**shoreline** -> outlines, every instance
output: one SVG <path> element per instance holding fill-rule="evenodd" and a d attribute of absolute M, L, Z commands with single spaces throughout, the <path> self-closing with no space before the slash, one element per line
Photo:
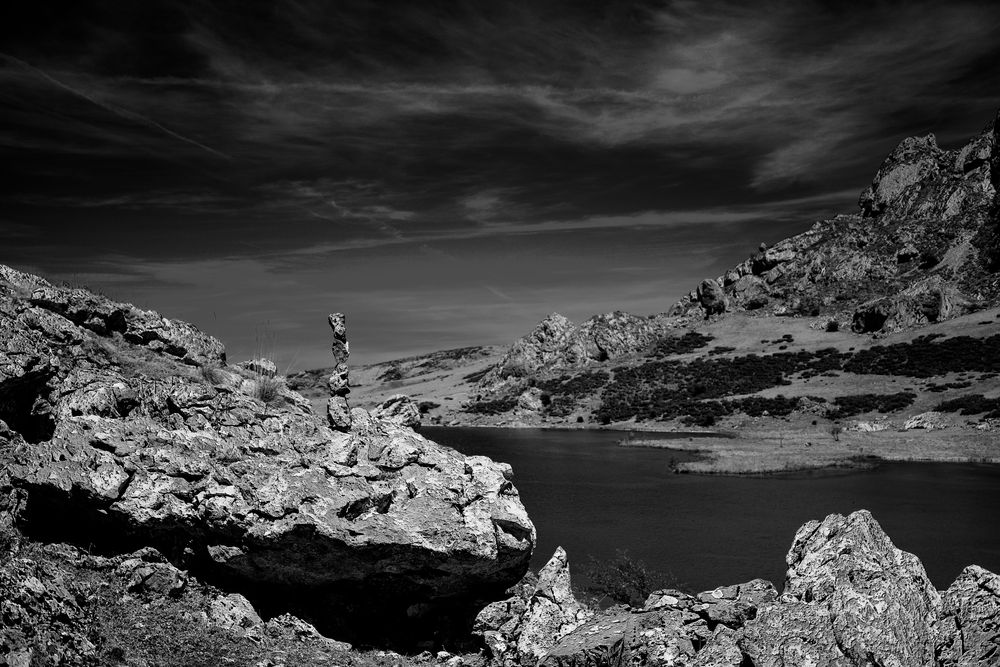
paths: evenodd
<path fill-rule="evenodd" d="M 830 433 L 803 426 L 761 425 L 746 429 L 683 430 L 589 427 L 564 424 L 550 425 L 518 423 L 501 425 L 487 424 L 432 425 L 439 428 L 492 428 L 603 431 L 622 434 L 617 446 L 679 451 L 698 455 L 698 460 L 678 462 L 674 470 L 680 474 L 736 476 L 773 476 L 800 474 L 843 474 L 876 468 L 883 463 L 973 463 L 1000 465 L 1000 435 L 994 432 L 958 427 L 931 430 L 885 431 L 870 432 L 843 431 L 836 440 Z"/>

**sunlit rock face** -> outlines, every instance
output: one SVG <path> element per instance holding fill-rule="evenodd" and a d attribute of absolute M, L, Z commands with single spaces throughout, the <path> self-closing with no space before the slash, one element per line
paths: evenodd
<path fill-rule="evenodd" d="M 397 619 L 371 626 L 377 635 L 453 617 L 470 625 L 476 601 L 496 599 L 525 573 L 536 535 L 512 481 L 511 467 L 480 457 L 467 457 L 423 438 L 399 419 L 380 419 L 355 408 L 347 432 L 336 431 L 279 378 L 226 364 L 222 344 L 192 327 L 80 290 L 67 290 L 4 267 L 0 275 L 0 438 L 5 484 L 27 496 L 21 520 L 27 533 L 50 540 L 83 543 L 111 553 L 152 545 L 209 581 L 227 586 L 277 611 L 285 603 L 320 626 L 363 637 L 370 618 Z"/>
<path fill-rule="evenodd" d="M 726 297 L 726 310 L 802 316 L 837 315 L 851 322 L 856 332 L 885 333 L 950 319 L 1000 300 L 995 281 L 983 280 L 990 271 L 991 236 L 997 232 L 995 206 L 1000 174 L 996 121 L 958 150 L 941 150 L 933 135 L 905 139 L 884 159 L 871 184 L 860 194 L 858 213 L 816 223 L 809 231 L 753 252 L 748 259 L 714 279 L 708 279 L 669 310 L 676 316 L 710 311 Z M 709 282 L 721 287 L 720 296 Z"/>

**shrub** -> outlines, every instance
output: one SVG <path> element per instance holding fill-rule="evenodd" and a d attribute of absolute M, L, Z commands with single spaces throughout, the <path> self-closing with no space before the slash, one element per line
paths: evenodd
<path fill-rule="evenodd" d="M 251 381 L 250 395 L 254 398 L 262 402 L 267 405 L 273 406 L 279 403 L 281 398 L 281 388 L 282 382 L 279 378 L 264 376 L 259 376 Z"/>
<path fill-rule="evenodd" d="M 590 555 L 588 562 L 583 568 L 583 572 L 589 583 L 585 590 L 598 597 L 598 602 L 607 599 L 617 603 L 628 604 L 638 607 L 644 603 L 649 594 L 655 590 L 667 588 L 678 588 L 680 585 L 670 573 L 657 571 L 646 566 L 643 561 L 632 559 L 626 550 L 617 550 L 614 559 L 599 559 Z"/>

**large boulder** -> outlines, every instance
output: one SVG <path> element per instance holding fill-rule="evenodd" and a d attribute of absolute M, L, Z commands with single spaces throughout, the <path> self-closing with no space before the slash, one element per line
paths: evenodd
<path fill-rule="evenodd" d="M 422 438 L 411 429 L 355 409 L 350 432 L 336 432 L 299 396 L 279 382 L 266 400 L 248 389 L 239 369 L 217 368 L 211 375 L 186 364 L 196 357 L 189 346 L 185 355 L 113 334 L 107 336 L 38 304 L 36 299 L 9 291 L 0 298 L 0 438 L 1 479 L 28 498 L 18 520 L 26 532 L 53 540 L 92 544 L 108 551 L 152 545 L 206 579 L 289 608 L 346 636 L 401 632 L 428 619 L 457 626 L 470 621 L 480 600 L 496 599 L 525 573 L 536 533 L 512 484 L 510 467 L 482 457 L 467 457 Z"/>
<path fill-rule="evenodd" d="M 834 635 L 841 650 L 859 665 L 868 660 L 883 665 L 933 665 L 935 652 L 936 622 L 942 607 L 941 597 L 931 584 L 921 563 L 914 555 L 897 549 L 868 511 L 861 510 L 847 516 L 831 515 L 822 521 L 809 521 L 798 530 L 786 560 L 789 566 L 782 600 L 792 599 L 829 610 Z"/>

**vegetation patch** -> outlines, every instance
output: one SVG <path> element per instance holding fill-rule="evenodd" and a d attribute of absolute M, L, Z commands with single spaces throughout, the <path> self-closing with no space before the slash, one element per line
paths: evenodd
<path fill-rule="evenodd" d="M 683 335 L 675 337 L 667 337 L 659 340 L 653 347 L 647 356 L 650 358 L 661 359 L 671 356 L 688 353 L 707 346 L 714 338 L 713 336 L 694 332 L 688 332 Z"/>
<path fill-rule="evenodd" d="M 911 405 L 917 396 L 911 392 L 900 392 L 892 394 L 862 394 L 836 397 L 833 401 L 835 408 L 830 408 L 827 412 L 827 417 L 831 419 L 839 419 L 869 412 L 879 412 L 886 413 L 899 411 Z"/>
<path fill-rule="evenodd" d="M 1000 398 L 987 398 L 981 394 L 970 394 L 939 403 L 934 409 L 940 412 L 957 412 L 962 415 L 973 415 L 985 413 L 985 417 L 991 419 L 1000 418 Z"/>

